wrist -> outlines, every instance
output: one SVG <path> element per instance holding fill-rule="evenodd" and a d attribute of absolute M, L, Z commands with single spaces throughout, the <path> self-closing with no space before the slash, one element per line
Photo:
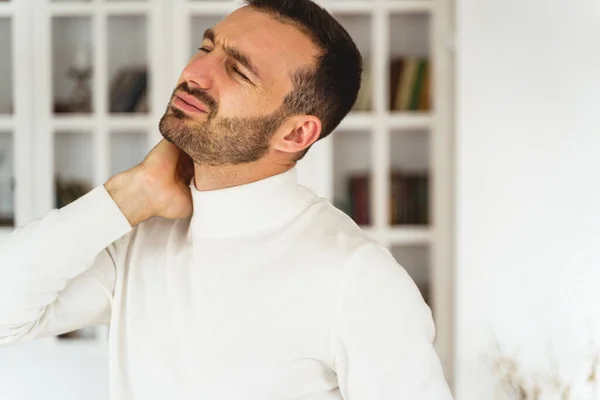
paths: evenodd
<path fill-rule="evenodd" d="M 135 168 L 111 177 L 104 185 L 109 194 L 115 202 L 129 222 L 132 227 L 141 223 L 155 215 L 151 199 L 146 190 L 142 173 L 138 169 Z"/>

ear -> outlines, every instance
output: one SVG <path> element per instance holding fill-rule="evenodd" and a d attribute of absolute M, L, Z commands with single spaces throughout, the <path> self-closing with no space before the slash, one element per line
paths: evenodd
<path fill-rule="evenodd" d="M 283 125 L 279 131 L 275 136 L 273 145 L 273 149 L 292 154 L 300 152 L 309 147 L 319 139 L 321 133 L 322 127 L 321 121 L 316 116 L 306 115 L 301 116 L 295 116 L 288 119 Z"/>

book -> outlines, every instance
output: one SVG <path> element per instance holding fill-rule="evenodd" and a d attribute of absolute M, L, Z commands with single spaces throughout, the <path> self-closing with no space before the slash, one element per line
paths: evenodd
<path fill-rule="evenodd" d="M 397 58 L 392 61 L 390 68 L 390 75 L 389 80 L 390 84 L 389 91 L 389 109 L 394 111 L 395 107 L 395 100 L 397 96 L 397 93 L 400 87 L 400 82 L 405 64 L 405 58 Z"/>
<path fill-rule="evenodd" d="M 371 66 L 372 65 L 371 60 L 365 59 L 363 66 L 363 70 L 361 78 L 361 86 L 358 94 L 357 99 L 352 109 L 354 111 L 368 111 L 372 110 L 372 106 L 373 86 Z"/>
<path fill-rule="evenodd" d="M 430 198 L 429 193 L 429 175 L 425 172 L 393 171 L 390 174 L 389 213 L 389 225 L 429 225 Z M 367 226 L 372 223 L 372 206 L 370 189 L 371 185 L 371 177 L 369 173 L 357 173 L 349 176 L 347 183 L 348 199 L 346 212 L 358 225 Z"/>
<path fill-rule="evenodd" d="M 431 94 L 431 69 L 430 62 L 427 58 L 405 57 L 393 59 L 390 68 L 390 100 L 390 110 L 395 111 L 425 111 L 430 110 L 431 106 L 430 102 Z"/>

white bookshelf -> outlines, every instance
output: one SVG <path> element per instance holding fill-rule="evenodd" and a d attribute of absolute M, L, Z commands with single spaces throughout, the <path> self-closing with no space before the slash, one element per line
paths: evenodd
<path fill-rule="evenodd" d="M 219 0 L 144 0 L 37 1 L 35 6 L 13 1 L 0 4 L 0 51 L 2 20 L 20 15 L 22 37 L 13 41 L 13 47 L 25 49 L 22 55 L 13 58 L 16 102 L 22 106 L 20 113 L 10 116 L 0 114 L 0 132 L 20 132 L 15 160 L 16 179 L 26 183 L 17 196 L 16 204 L 26 203 L 17 220 L 23 222 L 44 214 L 53 207 L 55 174 L 91 180 L 97 186 L 116 172 L 136 164 L 160 138 L 157 125 L 181 71 L 200 42 L 203 32 L 239 6 L 239 1 Z M 371 177 L 372 225 L 364 228 L 368 234 L 385 244 L 414 277 L 429 288 L 437 329 L 436 347 L 451 381 L 453 360 L 452 215 L 452 89 L 452 0 L 330 0 L 318 2 L 331 11 L 348 30 L 373 70 L 373 110 L 349 114 L 330 138 L 318 143 L 298 166 L 301 181 L 332 201 L 342 197 L 345 177 L 352 171 L 370 171 Z M 390 59 L 397 56 L 429 56 L 433 61 L 433 112 L 393 112 L 388 109 L 388 96 Z M 393 226 L 389 224 L 389 170 L 396 167 L 427 171 L 430 175 L 432 225 L 427 226 Z M 108 88 L 119 67 L 144 64 L 150 69 L 149 113 L 113 115 L 108 108 Z M 63 73 L 75 57 L 78 45 L 87 49 L 95 71 L 92 82 L 93 112 L 89 114 L 55 114 L 51 106 L 56 97 L 66 97 L 73 86 Z M 81 342 L 83 346 L 105 346 L 106 328 L 95 329 L 94 339 Z M 56 341 L 60 346 L 71 341 Z"/>
<path fill-rule="evenodd" d="M 29 5 L 14 0 L 0 2 L 0 54 L 4 55 L 0 59 L 0 97 L 0 215 L 3 219 L 8 218 L 13 219 L 13 224 L 0 226 L 0 240 L 12 233 L 15 224 L 23 223 L 31 218 L 32 206 L 30 151 L 31 109 L 28 104 L 31 100 L 31 83 L 30 78 L 32 73 L 29 48 L 31 34 L 28 23 Z"/>

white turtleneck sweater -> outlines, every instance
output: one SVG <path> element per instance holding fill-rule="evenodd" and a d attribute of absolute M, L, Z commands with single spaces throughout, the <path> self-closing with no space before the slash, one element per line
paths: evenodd
<path fill-rule="evenodd" d="M 0 345 L 53 335 L 89 326 L 110 323 L 109 346 L 110 400 L 196 399 L 219 400 L 337 400 L 446 400 L 451 398 L 438 358 L 433 350 L 434 327 L 431 314 L 412 280 L 384 247 L 368 239 L 350 218 L 297 182 L 295 169 L 258 182 L 222 190 L 199 192 L 192 183 L 194 217 L 175 221 L 156 217 L 132 228 L 102 185 L 67 207 L 53 212 L 19 229 L 0 245 Z"/>

